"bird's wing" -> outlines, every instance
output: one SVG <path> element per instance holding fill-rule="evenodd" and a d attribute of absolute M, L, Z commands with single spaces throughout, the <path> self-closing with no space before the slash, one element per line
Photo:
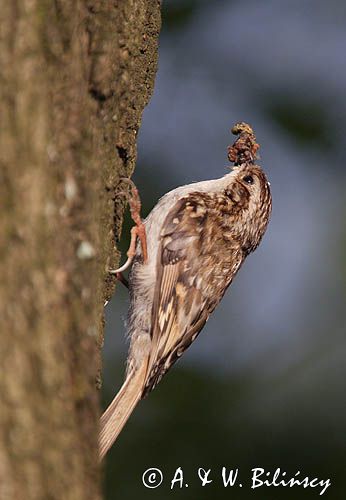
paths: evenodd
<path fill-rule="evenodd" d="M 153 389 L 166 372 L 198 335 L 213 310 L 220 300 L 241 262 L 241 257 L 236 251 L 233 256 L 231 245 L 227 248 L 227 259 L 220 255 L 219 249 L 225 249 L 225 241 L 210 208 L 209 195 L 204 193 L 192 193 L 177 202 L 168 214 L 163 225 L 157 263 L 157 278 L 152 311 L 151 334 L 152 344 L 143 396 Z"/>

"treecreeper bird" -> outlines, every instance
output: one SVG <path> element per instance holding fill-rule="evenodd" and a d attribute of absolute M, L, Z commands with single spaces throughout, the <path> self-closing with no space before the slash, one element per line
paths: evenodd
<path fill-rule="evenodd" d="M 139 216 L 140 204 L 136 188 L 132 184 L 131 214 L 136 224 L 131 232 L 132 237 L 126 264 L 113 272 L 120 278 L 123 270 L 132 264 L 129 280 L 129 286 L 131 301 L 128 325 L 130 344 L 125 381 L 118 393 L 101 417 L 100 426 L 100 459 L 104 456 L 116 439 L 139 400 L 143 398 L 156 386 L 163 376 L 196 338 L 222 297 L 247 256 L 257 248 L 266 230 L 271 212 L 271 197 L 269 183 L 263 170 L 256 163 L 258 146 L 252 128 L 244 123 L 237 123 L 231 131 L 239 137 L 232 146 L 228 148 L 228 158 L 234 165 L 231 171 L 219 179 L 199 182 L 177 188 L 163 196 L 143 223 Z"/>

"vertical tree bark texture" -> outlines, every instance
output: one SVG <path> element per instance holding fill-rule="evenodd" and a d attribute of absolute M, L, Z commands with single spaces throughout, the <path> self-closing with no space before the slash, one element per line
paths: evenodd
<path fill-rule="evenodd" d="M 160 0 L 3 0 L 0 11 L 0 263 L 1 274 L 0 297 L 1 334 L 0 347 L 0 499 L 44 499 L 99 499 L 97 452 L 97 435 L 99 408 L 96 384 L 99 368 L 99 349 L 102 342 L 103 300 L 113 293 L 114 281 L 107 278 L 106 267 L 119 262 L 113 239 L 119 235 L 124 203 L 116 199 L 119 176 L 128 176 L 133 172 L 136 155 L 136 136 L 143 110 L 152 92 L 157 60 L 157 43 L 160 25 Z"/>

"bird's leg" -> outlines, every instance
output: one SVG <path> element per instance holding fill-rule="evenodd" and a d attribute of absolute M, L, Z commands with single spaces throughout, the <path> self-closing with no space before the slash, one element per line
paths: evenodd
<path fill-rule="evenodd" d="M 136 228 L 136 236 L 138 236 L 141 242 L 142 251 L 143 255 L 143 262 L 146 263 L 148 258 L 147 251 L 147 243 L 146 236 L 145 227 L 142 221 L 140 213 L 141 211 L 141 202 L 139 194 L 137 189 L 133 182 L 130 179 L 129 181 L 131 184 L 131 196 L 129 201 L 130 209 L 131 216 L 136 225 L 133 229 Z M 132 229 L 131 231 L 131 237 L 132 235 Z"/>
<path fill-rule="evenodd" d="M 112 274 L 116 274 L 118 280 L 127 286 L 129 285 L 121 273 L 131 265 L 136 252 L 137 237 L 140 239 L 141 243 L 143 258 L 143 262 L 146 263 L 148 258 L 147 253 L 147 245 L 145 228 L 140 215 L 141 203 L 138 191 L 133 182 L 129 179 L 122 179 L 130 183 L 131 187 L 131 195 L 129 201 L 131 216 L 136 225 L 131 228 L 131 239 L 129 248 L 127 252 L 127 256 L 128 258 L 124 265 L 115 270 L 108 270 Z"/>

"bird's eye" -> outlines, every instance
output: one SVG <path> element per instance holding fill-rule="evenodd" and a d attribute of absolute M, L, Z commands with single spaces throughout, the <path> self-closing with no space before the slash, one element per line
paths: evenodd
<path fill-rule="evenodd" d="M 248 184 L 253 184 L 254 182 L 254 180 L 252 176 L 250 175 L 248 175 L 244 177 L 243 180 L 245 182 Z"/>

